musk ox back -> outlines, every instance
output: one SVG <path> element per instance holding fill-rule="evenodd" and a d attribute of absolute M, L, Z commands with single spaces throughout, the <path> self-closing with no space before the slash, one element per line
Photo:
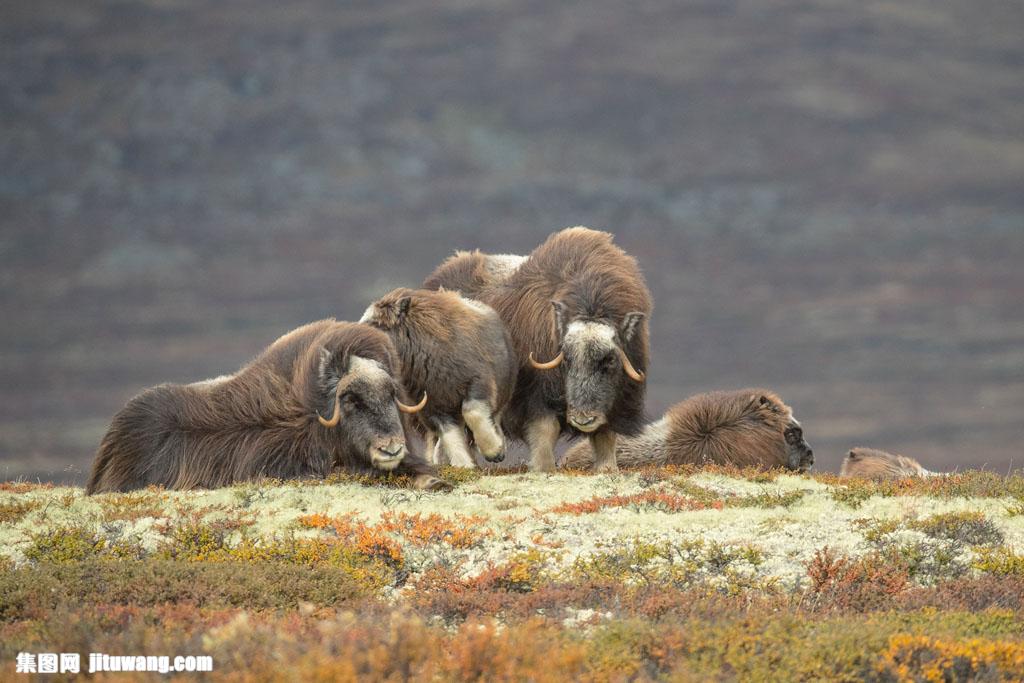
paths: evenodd
<path fill-rule="evenodd" d="M 187 385 L 164 384 L 147 390 L 130 400 L 114 419 L 98 450 L 86 492 L 126 491 L 152 485 L 181 489 L 216 487 L 265 477 L 284 478 L 325 477 L 335 466 L 361 471 L 395 471 L 415 476 L 419 487 L 444 487 L 424 461 L 407 450 L 404 426 L 398 411 L 407 407 L 396 378 L 400 367 L 388 337 L 370 326 L 324 320 L 301 327 L 285 335 L 234 375 Z"/>
<path fill-rule="evenodd" d="M 763 389 L 752 389 L 705 393 L 691 397 L 671 407 L 661 419 L 649 425 L 636 437 L 619 437 L 616 450 L 618 463 L 630 466 L 657 464 L 713 464 L 770 469 L 780 467 L 804 472 L 813 465 L 813 452 L 804 438 L 802 427 L 794 417 L 791 409 L 773 392 Z M 578 444 L 566 454 L 563 464 L 568 467 L 585 467 L 593 461 L 594 455 L 588 444 Z"/>
<path fill-rule="evenodd" d="M 416 415 L 416 425 L 427 435 L 428 447 L 427 459 L 436 464 L 445 460 L 456 466 L 471 467 L 476 465 L 465 438 L 468 427 L 481 454 L 491 462 L 504 459 L 504 441 L 500 428 L 501 415 L 511 399 L 517 368 L 508 333 L 496 312 L 488 306 L 450 291 L 415 290 L 399 288 L 371 304 L 361 321 L 383 330 L 393 341 L 402 365 L 405 390 L 412 396 L 428 395 L 429 400 L 424 410 Z"/>
<path fill-rule="evenodd" d="M 840 476 L 847 477 L 854 477 L 878 480 L 933 476 L 937 474 L 925 469 L 914 459 L 904 456 L 870 448 L 857 447 L 850 450 L 841 465 Z"/>
<path fill-rule="evenodd" d="M 444 289 L 458 292 L 469 298 L 478 299 L 480 294 L 489 288 L 505 283 L 511 276 L 526 260 L 526 256 L 506 254 L 497 255 L 484 253 L 478 250 L 472 251 L 458 251 L 441 264 L 423 283 L 423 288 L 430 290 Z"/>
<path fill-rule="evenodd" d="M 505 419 L 506 434 L 529 443 L 532 469 L 547 470 L 554 469 L 554 445 L 561 433 L 588 434 L 598 455 L 595 469 L 615 469 L 614 442 L 617 434 L 636 434 L 642 425 L 646 370 L 648 358 L 648 319 L 652 306 L 650 294 L 636 261 L 612 243 L 612 235 L 579 227 L 554 233 L 513 270 L 499 277 L 479 277 L 486 254 L 457 255 L 427 279 L 428 286 L 464 290 L 470 281 L 474 296 L 496 309 L 511 335 L 519 368 L 513 400 Z"/>

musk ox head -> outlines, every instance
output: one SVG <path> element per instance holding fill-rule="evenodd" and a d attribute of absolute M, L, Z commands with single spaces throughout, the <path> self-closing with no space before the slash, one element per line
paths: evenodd
<path fill-rule="evenodd" d="M 788 414 L 787 422 L 783 435 L 788 451 L 788 460 L 787 465 L 789 469 L 801 472 L 809 471 L 814 463 L 813 451 L 804 436 L 801 424 L 797 421 L 790 410 Z M 760 400 L 765 401 L 770 400 L 763 395 Z"/>
<path fill-rule="evenodd" d="M 933 476 L 937 474 L 924 468 L 913 458 L 870 448 L 857 447 L 850 450 L 841 465 L 840 476 L 858 477 L 878 480 Z"/>
<path fill-rule="evenodd" d="M 381 361 L 346 353 L 332 354 L 322 348 L 319 372 L 319 383 L 322 398 L 317 417 L 320 425 L 330 433 L 329 438 L 336 440 L 341 451 L 354 455 L 356 459 L 381 470 L 388 471 L 396 469 L 408 452 L 400 412 L 416 413 L 426 405 L 426 395 L 415 407 L 401 403 L 398 383 Z"/>
<path fill-rule="evenodd" d="M 530 362 L 537 370 L 548 370 L 561 367 L 564 379 L 567 408 L 567 420 L 572 427 L 585 433 L 594 432 L 608 422 L 608 414 L 614 404 L 624 382 L 644 382 L 645 375 L 635 369 L 625 350 L 636 334 L 646 315 L 642 312 L 629 312 L 618 324 L 609 320 L 578 317 L 570 320 L 569 309 L 563 302 L 553 301 L 555 323 L 561 349 L 553 360 L 538 363 L 531 352 Z"/>

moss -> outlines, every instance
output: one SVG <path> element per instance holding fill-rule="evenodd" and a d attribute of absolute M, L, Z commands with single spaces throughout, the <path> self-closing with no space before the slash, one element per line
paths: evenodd
<path fill-rule="evenodd" d="M 814 480 L 828 485 L 833 489 L 848 489 L 837 495 L 869 497 L 875 495 L 886 497 L 901 496 L 926 496 L 938 498 L 992 498 L 1009 497 L 1024 499 L 1024 474 L 1018 471 L 1007 476 L 1002 476 L 990 471 L 968 470 L 961 472 L 921 478 L 913 477 L 903 479 L 876 481 L 855 478 L 839 477 L 833 474 L 818 474 L 811 476 Z"/>
<path fill-rule="evenodd" d="M 964 640 L 948 640 L 929 636 L 900 633 L 890 636 L 888 646 L 881 654 L 875 668 L 882 677 L 890 677 L 902 680 L 951 681 L 983 680 L 1004 681 L 1024 679 L 1024 642 L 998 641 L 976 638 Z"/>
<path fill-rule="evenodd" d="M 146 517 L 159 517 L 163 515 L 163 508 L 164 496 L 156 491 L 147 490 L 141 492 L 105 494 L 97 498 L 101 508 L 101 516 L 104 521 L 134 521 Z"/>
<path fill-rule="evenodd" d="M 332 472 L 321 482 L 315 482 L 319 484 L 333 485 L 356 484 L 367 487 L 413 488 L 413 477 L 391 473 L 370 473 L 354 472 L 339 469 Z"/>
<path fill-rule="evenodd" d="M 473 468 L 466 468 L 447 466 L 443 466 L 439 468 L 439 476 L 445 480 L 456 486 L 475 482 L 480 480 L 484 475 L 484 471 Z"/>
<path fill-rule="evenodd" d="M 857 480 L 848 480 L 847 484 L 830 487 L 830 495 L 832 499 L 853 509 L 860 508 L 866 500 L 877 494 L 875 486 L 868 482 Z"/>
<path fill-rule="evenodd" d="M 808 492 L 799 490 L 787 491 L 764 491 L 760 493 L 747 495 L 727 494 L 718 493 L 694 483 L 685 478 L 676 477 L 669 481 L 672 488 L 689 497 L 700 502 L 709 507 L 736 508 L 763 508 L 768 509 L 776 507 L 789 508 L 802 500 Z M 777 478 L 777 474 L 771 473 L 769 482 Z M 767 483 L 758 479 L 756 483 Z M 756 481 L 752 476 L 751 481 Z"/>
<path fill-rule="evenodd" d="M 1012 576 L 1024 576 L 1024 555 L 1018 554 L 1007 548 L 997 548 L 993 549 L 983 549 L 973 564 L 974 568 L 990 574 Z"/>
<path fill-rule="evenodd" d="M 42 562 L 57 563 L 76 562 L 106 554 L 107 546 L 106 539 L 98 535 L 90 529 L 83 527 L 71 527 L 48 530 L 32 535 L 30 544 L 24 551 L 26 558 L 33 562 Z"/>
<path fill-rule="evenodd" d="M 14 524 L 20 521 L 29 513 L 41 507 L 42 503 L 38 500 L 29 500 L 23 501 L 13 500 L 8 502 L 0 502 L 0 524 Z"/>
<path fill-rule="evenodd" d="M 953 512 L 933 515 L 923 520 L 910 523 L 910 528 L 920 531 L 933 538 L 948 540 L 968 546 L 991 545 L 1001 544 L 1004 540 L 1003 534 L 993 522 L 985 518 L 981 512 Z"/>
<path fill-rule="evenodd" d="M 116 562 L 100 558 L 91 558 L 79 562 L 20 567 L 0 574 L 0 621 L 29 618 L 57 609 L 62 605 L 77 610 L 86 605 L 122 604 L 140 606 L 150 606 L 173 602 L 202 607 L 244 607 L 248 609 L 295 609 L 303 602 L 326 606 L 342 604 L 374 593 L 377 589 L 344 569 L 326 564 L 308 567 L 282 562 L 248 562 L 196 563 L 155 558 Z"/>

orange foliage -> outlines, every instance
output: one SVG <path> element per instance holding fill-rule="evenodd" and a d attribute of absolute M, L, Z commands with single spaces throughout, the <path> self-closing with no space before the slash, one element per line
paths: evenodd
<path fill-rule="evenodd" d="M 351 513 L 343 516 L 331 518 L 321 513 L 299 517 L 298 522 L 301 526 L 318 529 L 331 528 L 339 538 L 355 546 L 357 552 L 367 557 L 381 560 L 393 566 L 402 565 L 403 557 L 401 546 L 377 525 L 370 526 L 358 519 Z"/>
<path fill-rule="evenodd" d="M 906 568 L 876 556 L 868 556 L 854 560 L 843 557 L 838 558 L 826 547 L 817 552 L 808 566 L 808 574 L 812 581 L 811 593 L 814 597 L 814 604 L 828 609 L 839 610 L 849 609 L 861 611 L 881 608 L 909 589 L 911 584 Z"/>
<path fill-rule="evenodd" d="M 436 513 L 425 516 L 418 514 L 412 515 L 403 512 L 397 514 L 384 512 L 380 526 L 383 530 L 399 534 L 413 545 L 422 547 L 434 543 L 444 543 L 456 548 L 473 548 L 492 534 L 489 530 L 481 528 L 486 520 L 481 516 L 459 517 L 457 521 L 451 521 Z"/>
<path fill-rule="evenodd" d="M 648 490 L 636 494 L 601 497 L 596 497 L 575 503 L 565 503 L 550 509 L 549 512 L 579 515 L 595 513 L 605 508 L 614 507 L 627 507 L 631 506 L 646 507 L 674 512 L 709 509 L 722 509 L 724 505 L 723 501 L 717 500 L 707 504 L 692 498 L 664 491 Z"/>

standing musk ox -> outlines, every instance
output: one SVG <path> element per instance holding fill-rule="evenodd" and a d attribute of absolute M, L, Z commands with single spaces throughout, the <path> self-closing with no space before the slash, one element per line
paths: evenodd
<path fill-rule="evenodd" d="M 504 460 L 505 445 L 501 430 L 501 417 L 512 396 L 517 368 L 509 336 L 496 312 L 490 307 L 448 291 L 415 290 L 399 288 L 371 304 L 360 321 L 381 329 L 389 335 L 395 347 L 403 369 L 403 383 L 409 395 L 429 395 L 429 403 L 415 418 L 416 426 L 428 437 L 428 460 L 437 465 L 446 460 L 457 467 L 476 467 L 466 439 L 466 427 L 470 430 L 477 448 L 489 462 Z"/>
<path fill-rule="evenodd" d="M 850 450 L 841 465 L 840 476 L 845 477 L 854 477 L 877 480 L 894 479 L 934 476 L 938 474 L 925 469 L 914 459 L 904 456 L 870 448 L 857 447 Z"/>
<path fill-rule="evenodd" d="M 550 471 L 555 468 L 554 447 L 561 433 L 587 434 L 596 454 L 595 470 L 615 471 L 615 436 L 637 434 L 642 424 L 648 349 L 648 320 L 652 307 L 651 296 L 635 260 L 613 244 L 610 234 L 578 227 L 556 232 L 522 261 L 505 256 L 499 261 L 478 252 L 458 254 L 440 267 L 425 282 L 432 288 L 459 289 L 496 309 L 511 336 L 518 364 L 516 388 L 504 421 L 506 435 L 527 441 L 533 470 Z M 495 263 L 506 263 L 507 268 L 497 268 Z"/>
<path fill-rule="evenodd" d="M 619 464 L 634 466 L 657 464 L 713 464 L 770 469 L 780 467 L 803 472 L 813 465 L 813 452 L 804 438 L 800 424 L 793 416 L 792 410 L 775 393 L 762 389 L 701 393 L 672 406 L 661 419 L 649 425 L 637 436 L 620 438 L 615 450 Z M 582 443 L 573 448 L 565 455 L 564 464 L 570 467 L 585 467 L 595 459 L 589 444 Z"/>
<path fill-rule="evenodd" d="M 385 334 L 367 325 L 322 320 L 287 333 L 235 374 L 188 385 L 160 384 L 134 397 L 115 417 L 99 448 L 86 493 L 132 490 L 155 484 L 174 489 L 211 488 L 262 478 L 323 478 L 336 466 L 363 472 L 394 472 L 413 476 L 417 488 L 447 488 L 429 464 L 407 450 L 405 426 L 399 412 L 414 413 L 424 405 L 406 406 L 397 377 L 400 369 L 393 346 Z"/>
<path fill-rule="evenodd" d="M 478 250 L 472 251 L 458 251 L 444 262 L 424 281 L 423 288 L 430 290 L 444 289 L 458 291 L 464 296 L 477 300 L 486 289 L 505 283 L 511 276 L 526 260 L 526 256 L 507 254 L 496 255 L 486 254 Z"/>

